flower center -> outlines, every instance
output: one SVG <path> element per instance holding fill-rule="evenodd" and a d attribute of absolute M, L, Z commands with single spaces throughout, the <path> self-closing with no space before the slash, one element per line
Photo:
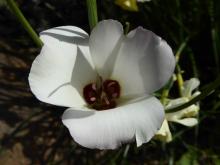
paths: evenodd
<path fill-rule="evenodd" d="M 96 83 L 91 83 L 85 86 L 83 90 L 83 95 L 85 100 L 90 107 L 97 110 L 104 110 L 114 108 L 116 107 L 116 101 L 120 96 L 120 87 L 119 83 L 115 80 L 104 80 L 106 81 L 100 83 L 102 84 L 98 86 L 98 84 Z"/>

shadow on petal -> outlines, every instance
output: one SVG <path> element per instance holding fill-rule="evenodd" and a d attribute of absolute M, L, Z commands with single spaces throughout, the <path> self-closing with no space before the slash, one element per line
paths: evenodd
<path fill-rule="evenodd" d="M 83 99 L 83 87 L 87 84 L 95 81 L 97 76 L 95 71 L 94 71 L 92 67 L 88 61 L 84 56 L 81 50 L 77 47 L 77 54 L 75 63 L 74 67 L 72 71 L 72 74 L 70 82 L 67 82 L 63 84 L 59 85 L 59 86 L 49 93 L 48 97 L 50 97 L 55 94 L 58 90 L 66 86 L 70 86 L 69 85 L 76 89 Z"/>
<path fill-rule="evenodd" d="M 71 79 L 71 83 L 76 89 L 83 98 L 83 88 L 88 84 L 96 81 L 97 75 L 97 74 L 92 67 L 88 61 L 84 56 L 82 51 L 78 48 L 77 49 L 77 55 L 75 64 L 73 70 Z"/>
<path fill-rule="evenodd" d="M 66 43 L 76 44 L 82 46 L 88 46 L 88 36 L 85 37 L 85 34 L 81 33 L 83 34 L 80 33 L 79 35 L 83 35 L 79 37 L 77 36 L 68 36 L 54 33 L 50 32 L 43 32 L 39 34 L 41 35 L 45 35 L 58 39 L 59 41 L 68 42 Z M 80 32 L 73 32 L 78 34 Z M 66 30 L 68 29 L 63 29 Z"/>
<path fill-rule="evenodd" d="M 61 85 L 56 88 L 51 92 L 49 93 L 48 97 L 50 97 L 55 93 L 61 88 L 72 84 L 69 82 L 67 83 L 65 83 Z"/>
<path fill-rule="evenodd" d="M 115 62 L 117 59 L 120 48 L 122 43 L 124 39 L 124 38 L 123 34 L 117 42 L 116 45 L 109 56 L 108 57 L 103 66 L 105 67 L 101 69 L 106 70 L 107 67 L 109 69 L 103 74 L 107 74 L 104 76 L 109 77 L 110 77 L 111 73 L 112 74 L 115 63 Z"/>
<path fill-rule="evenodd" d="M 79 110 L 71 110 L 69 109 L 65 111 L 62 117 L 62 120 L 72 119 L 83 118 L 96 114 L 95 113 L 94 111 L 88 111 L 90 110 L 85 111 Z"/>
<path fill-rule="evenodd" d="M 79 32 L 79 31 L 67 29 L 61 27 L 57 27 L 53 29 L 55 29 L 64 31 L 68 32 L 79 35 L 80 36 L 84 38 L 88 38 L 88 35 L 84 33 Z"/>

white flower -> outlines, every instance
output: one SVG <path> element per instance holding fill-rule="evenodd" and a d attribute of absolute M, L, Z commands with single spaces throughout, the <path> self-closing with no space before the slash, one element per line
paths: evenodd
<path fill-rule="evenodd" d="M 199 110 L 199 106 L 198 104 L 194 104 L 192 105 L 179 111 L 171 113 L 166 113 L 166 119 L 169 121 L 175 122 L 186 126 L 194 126 L 198 123 L 197 116 Z M 177 99 L 170 100 L 166 108 L 173 108 L 185 103 L 189 101 L 195 97 L 196 96 L 200 94 L 199 90 L 192 94 L 193 90 L 194 90 L 198 87 L 200 83 L 198 79 L 196 78 L 192 78 L 189 80 L 184 82 L 183 88 L 182 91 L 182 97 Z"/>
<path fill-rule="evenodd" d="M 167 121 L 172 122 L 174 122 L 190 127 L 194 126 L 199 123 L 198 122 L 197 116 L 200 108 L 198 103 L 196 104 L 194 104 L 186 108 L 176 112 L 170 113 L 166 113 L 165 115 L 165 119 L 160 130 L 157 132 L 156 137 L 156 138 L 161 140 L 162 141 L 169 142 L 172 140 L 172 136 L 170 131 L 169 126 Z M 197 91 L 192 94 L 193 90 L 194 90 L 198 87 L 200 83 L 198 79 L 196 78 L 192 78 L 189 80 L 184 82 L 184 84 L 182 90 L 182 98 L 172 99 L 169 100 L 167 106 L 166 104 L 166 108 L 173 108 L 185 103 L 189 101 L 195 97 L 201 92 Z"/>
<path fill-rule="evenodd" d="M 138 146 L 149 141 L 161 126 L 164 119 L 164 110 L 159 100 L 150 95 L 164 85 L 172 75 L 175 65 L 175 60 L 171 49 L 167 43 L 152 32 L 140 27 L 132 31 L 124 37 L 122 25 L 118 22 L 113 20 L 105 20 L 98 23 L 89 37 L 87 33 L 78 27 L 70 26 L 65 26 L 57 27 L 41 32 L 40 37 L 44 43 L 44 45 L 40 53 L 33 62 L 29 77 L 29 82 L 31 90 L 39 100 L 52 104 L 69 107 L 64 113 L 62 117 L 63 124 L 69 129 L 71 135 L 77 143 L 89 148 L 108 149 L 112 149 L 116 148 L 122 144 L 136 139 L 137 145 Z"/>

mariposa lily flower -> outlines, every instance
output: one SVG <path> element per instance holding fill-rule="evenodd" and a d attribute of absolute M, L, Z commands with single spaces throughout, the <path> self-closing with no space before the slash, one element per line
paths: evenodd
<path fill-rule="evenodd" d="M 172 135 L 169 128 L 168 121 L 171 122 L 175 122 L 181 124 L 185 126 L 192 127 L 199 123 L 198 122 L 197 116 L 200 108 L 198 103 L 196 103 L 186 108 L 176 112 L 172 113 L 166 113 L 165 115 L 165 119 L 161 127 L 161 128 L 156 134 L 155 138 L 156 138 L 162 141 L 168 142 L 172 141 Z M 189 101 L 201 93 L 199 91 L 193 92 L 198 87 L 200 83 L 198 79 L 196 78 L 191 78 L 191 79 L 184 82 L 182 89 L 182 97 L 175 99 L 169 99 L 166 108 L 173 108 L 180 105 L 185 103 Z"/>
<path fill-rule="evenodd" d="M 62 117 L 62 121 L 69 131 L 74 140 L 81 145 L 88 148 L 109 149 L 114 149 L 120 146 L 124 143 L 136 140 L 138 146 L 149 141 L 159 129 L 164 119 L 164 110 L 159 100 L 150 95 L 155 91 L 161 88 L 166 83 L 173 73 L 175 65 L 175 60 L 170 46 L 163 40 L 152 32 L 141 27 L 136 28 L 130 32 L 125 36 L 123 33 L 123 27 L 118 21 L 112 20 L 105 20 L 98 23 L 91 33 L 90 37 L 86 32 L 79 28 L 74 26 L 65 26 L 57 27 L 41 32 L 40 37 L 44 44 L 40 53 L 33 62 L 29 76 L 29 83 L 32 91 L 38 99 L 44 102 L 56 105 L 70 107 L 64 113 Z"/>

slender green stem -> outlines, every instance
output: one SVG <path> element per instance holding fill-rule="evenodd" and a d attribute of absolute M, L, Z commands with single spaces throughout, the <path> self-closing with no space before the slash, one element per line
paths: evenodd
<path fill-rule="evenodd" d="M 204 99 L 207 96 L 211 93 L 217 88 L 220 86 L 220 74 L 215 81 L 207 85 L 201 90 L 201 94 L 195 97 L 191 100 L 188 102 L 174 108 L 170 108 L 166 109 L 166 113 L 169 113 L 178 111 L 185 108 L 189 107 L 189 106 L 194 104 L 200 100 Z"/>
<path fill-rule="evenodd" d="M 193 53 L 191 49 L 189 49 L 189 56 L 192 68 L 193 77 L 197 77 L 198 78 L 199 77 L 199 73 L 197 67 L 195 58 Z"/>
<path fill-rule="evenodd" d="M 218 41 L 218 36 L 217 32 L 216 23 L 214 12 L 214 5 L 213 1 L 209 1 L 209 7 L 208 5 L 210 19 L 211 23 L 211 34 L 213 49 L 214 57 L 216 65 L 216 72 L 219 73 L 220 66 L 219 62 L 218 47 L 219 42 Z"/>
<path fill-rule="evenodd" d="M 162 92 L 161 98 L 161 102 L 164 106 L 166 103 L 166 98 L 168 97 L 169 93 L 169 89 L 168 88 L 164 88 Z"/>
<path fill-rule="evenodd" d="M 128 22 L 125 23 L 126 26 L 125 27 L 124 34 L 127 35 L 130 29 L 130 23 Z"/>
<path fill-rule="evenodd" d="M 180 0 L 176 0 L 176 7 L 179 11 L 177 14 L 178 22 L 180 22 L 180 26 L 181 26 L 179 29 L 180 38 L 182 41 L 183 37 L 183 34 L 184 30 L 183 32 L 184 27 L 183 29 L 184 25 L 182 19 L 182 14 L 180 8 L 181 10 Z"/>
<path fill-rule="evenodd" d="M 177 83 L 178 85 L 179 95 L 182 96 L 183 80 L 180 66 L 177 64 L 176 68 L 177 72 L 176 77 L 177 75 Z"/>
<path fill-rule="evenodd" d="M 184 42 L 182 42 L 176 53 L 175 58 L 176 58 L 176 62 L 178 65 L 180 57 L 180 56 L 182 52 L 185 48 L 186 47 L 190 37 L 187 37 Z"/>
<path fill-rule="evenodd" d="M 98 23 L 97 8 L 96 0 L 86 0 L 87 4 L 88 16 L 90 28 L 91 32 L 92 30 L 96 25 Z"/>
<path fill-rule="evenodd" d="M 212 38 L 214 55 L 216 66 L 216 72 L 219 73 L 220 67 L 219 61 L 218 48 L 218 43 L 217 45 L 218 41 L 218 37 L 216 36 L 219 36 L 215 33 L 217 33 L 215 28 L 213 27 L 211 31 Z"/>
<path fill-rule="evenodd" d="M 173 85 L 174 81 L 173 77 L 171 77 L 168 83 L 163 89 L 161 96 L 161 102 L 164 106 L 166 103 L 166 98 L 168 97 L 169 93 L 170 90 Z"/>
<path fill-rule="evenodd" d="M 38 47 L 42 47 L 43 43 L 42 42 L 38 36 L 29 23 L 24 16 L 21 11 L 18 7 L 15 1 L 13 0 L 6 0 L 9 7 L 14 14 L 17 18 L 18 20 L 24 28 L 28 33 L 32 39 Z"/>
<path fill-rule="evenodd" d="M 173 78 L 171 78 L 170 81 L 169 81 L 167 86 L 163 89 L 161 97 L 161 101 L 163 105 L 165 105 L 165 101 L 169 94 L 169 92 L 173 84 Z M 180 57 L 180 56 L 182 52 L 185 48 L 189 39 L 189 37 L 187 37 L 183 43 L 182 41 L 182 43 L 178 49 L 175 55 L 176 62 L 176 66 L 178 66 L 179 61 Z M 182 74 L 180 78 L 180 75 L 179 77 L 179 81 L 180 79 L 181 78 L 182 78 Z M 175 68 L 177 69 L 179 68 Z M 177 71 L 178 73 L 178 70 Z M 183 81 L 182 79 L 181 80 Z M 181 92 L 180 93 L 181 95 Z"/>

